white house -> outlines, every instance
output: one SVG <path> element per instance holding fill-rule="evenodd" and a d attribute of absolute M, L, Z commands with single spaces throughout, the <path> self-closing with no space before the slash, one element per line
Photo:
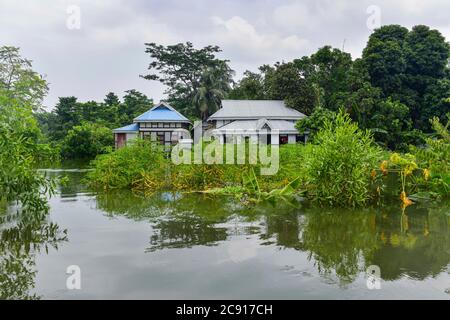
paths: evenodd
<path fill-rule="evenodd" d="M 212 134 L 220 138 L 220 142 L 224 142 L 228 139 L 234 139 L 234 136 L 243 136 L 257 141 L 262 139 L 262 135 L 266 136 L 267 143 L 276 144 L 281 144 L 301 142 L 305 142 L 307 137 L 299 135 L 295 127 L 295 123 L 306 116 L 302 113 L 286 106 L 283 101 L 273 100 L 223 100 L 221 108 L 208 118 L 208 122 L 213 126 Z M 272 141 L 271 136 L 275 131 L 278 135 L 278 141 Z"/>
<path fill-rule="evenodd" d="M 116 148 L 119 148 L 125 145 L 129 141 L 138 137 L 143 138 L 148 138 L 154 141 L 158 141 L 166 146 L 175 144 L 180 140 L 190 137 L 188 129 L 191 123 L 189 120 L 171 106 L 165 102 L 161 102 L 149 110 L 141 115 L 135 118 L 132 124 L 119 128 L 113 130 Z"/>

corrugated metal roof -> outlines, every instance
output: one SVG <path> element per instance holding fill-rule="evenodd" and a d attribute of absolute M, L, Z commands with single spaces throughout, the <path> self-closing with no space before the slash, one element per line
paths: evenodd
<path fill-rule="evenodd" d="M 284 120 L 274 120 L 260 119 L 258 120 L 237 120 L 230 123 L 219 128 L 213 130 L 214 133 L 225 133 L 226 131 L 241 130 L 250 130 L 254 131 L 257 130 L 261 130 L 266 123 L 271 130 L 277 130 L 281 133 L 290 133 L 294 134 L 299 133 L 295 127 L 295 123 L 290 121 Z"/>
<path fill-rule="evenodd" d="M 114 129 L 113 128 L 113 132 L 119 133 L 122 132 L 138 132 L 139 130 L 139 125 L 138 123 L 134 123 L 120 128 Z"/>
<path fill-rule="evenodd" d="M 222 107 L 207 120 L 234 119 L 257 119 L 261 118 L 272 119 L 300 119 L 306 116 L 302 113 L 286 106 L 284 102 L 279 100 L 222 100 Z"/>
<path fill-rule="evenodd" d="M 134 119 L 134 122 L 160 121 L 162 121 L 186 122 L 190 123 L 190 121 L 180 113 L 168 104 L 166 103 L 160 103 Z"/>

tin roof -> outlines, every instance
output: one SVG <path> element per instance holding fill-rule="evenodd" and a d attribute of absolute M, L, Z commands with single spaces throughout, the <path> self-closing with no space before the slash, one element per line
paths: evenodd
<path fill-rule="evenodd" d="M 304 114 L 294 109 L 287 107 L 283 101 L 279 100 L 222 100 L 222 107 L 207 120 L 217 120 L 226 119 L 231 120 L 236 119 L 249 119 L 247 120 L 264 118 L 269 119 L 290 119 L 297 120 L 305 117 Z"/>
<path fill-rule="evenodd" d="M 113 128 L 113 132 L 118 133 L 136 132 L 140 131 L 139 130 L 139 125 L 138 123 L 134 123 L 120 128 L 114 129 Z"/>
<path fill-rule="evenodd" d="M 297 134 L 298 132 L 295 127 L 295 123 L 291 121 L 283 120 L 268 120 L 263 118 L 258 120 L 237 120 L 230 123 L 219 128 L 213 130 L 213 133 L 223 134 L 228 133 L 232 133 L 232 131 L 238 131 L 242 130 L 249 131 L 255 131 L 260 130 L 266 125 L 272 130 L 277 130 L 281 133 L 287 134 L 288 133 Z"/>
<path fill-rule="evenodd" d="M 140 115 L 134 119 L 134 122 L 143 122 L 162 121 L 185 122 L 190 123 L 190 121 L 180 113 L 171 106 L 165 102 L 161 102 L 146 112 Z"/>

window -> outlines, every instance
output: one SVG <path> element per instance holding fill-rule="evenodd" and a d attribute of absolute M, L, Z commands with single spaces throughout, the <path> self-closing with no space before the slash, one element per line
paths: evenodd
<path fill-rule="evenodd" d="M 163 123 L 158 123 L 158 127 L 161 128 L 163 128 Z"/>
<path fill-rule="evenodd" d="M 176 123 L 176 127 L 179 128 L 181 128 L 181 123 Z"/>
<path fill-rule="evenodd" d="M 175 123 L 170 123 L 170 127 L 173 128 L 175 128 L 176 124 L 175 126 Z"/>
<path fill-rule="evenodd" d="M 169 128 L 170 126 L 170 124 L 168 123 L 164 123 L 164 128 Z"/>
<path fill-rule="evenodd" d="M 157 128 L 158 126 L 158 124 L 156 123 L 151 123 L 151 127 L 153 128 Z"/>
<path fill-rule="evenodd" d="M 164 143 L 164 132 L 157 132 L 157 141 L 162 144 Z"/>

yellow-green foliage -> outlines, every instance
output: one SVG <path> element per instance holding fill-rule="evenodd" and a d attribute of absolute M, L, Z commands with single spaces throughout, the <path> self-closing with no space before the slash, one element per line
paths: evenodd
<path fill-rule="evenodd" d="M 427 139 L 427 143 L 426 147 L 412 147 L 411 151 L 416 157 L 418 165 L 424 170 L 425 170 L 423 176 L 417 179 L 418 189 L 420 191 L 430 191 L 440 195 L 442 197 L 450 197 L 450 135 L 449 131 L 450 123 L 450 119 L 445 126 L 438 121 L 437 117 L 431 120 L 433 128 L 437 132 L 437 137 Z"/>

